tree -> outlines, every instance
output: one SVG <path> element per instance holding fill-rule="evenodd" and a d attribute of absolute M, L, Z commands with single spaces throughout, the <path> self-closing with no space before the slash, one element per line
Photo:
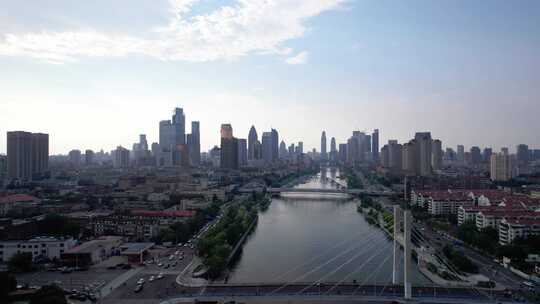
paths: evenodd
<path fill-rule="evenodd" d="M 67 304 L 67 301 L 65 297 L 64 291 L 59 287 L 55 285 L 49 285 L 43 286 L 31 297 L 30 304 Z"/>
<path fill-rule="evenodd" d="M 80 232 L 80 227 L 77 223 L 70 221 L 67 217 L 57 214 L 49 214 L 41 221 L 39 221 L 38 226 L 39 230 L 43 235 L 58 236 L 64 236 L 69 235 L 77 238 Z"/>
<path fill-rule="evenodd" d="M 0 272 L 0 303 L 8 303 L 3 301 L 5 300 L 4 299 L 8 300 L 7 299 L 8 294 L 13 291 L 16 290 L 17 281 L 16 281 L 15 277 L 7 272 Z"/>
<path fill-rule="evenodd" d="M 17 253 L 12 256 L 8 263 L 8 267 L 11 272 L 28 272 L 32 270 L 32 254 L 28 252 L 19 252 L 21 253 Z"/>

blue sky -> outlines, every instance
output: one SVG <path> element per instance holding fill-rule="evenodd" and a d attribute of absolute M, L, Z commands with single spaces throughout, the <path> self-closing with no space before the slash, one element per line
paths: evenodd
<path fill-rule="evenodd" d="M 147 134 L 150 141 L 157 141 L 158 121 L 169 117 L 174 106 L 184 107 L 188 121 L 201 120 L 202 149 L 218 144 L 220 123 L 232 123 L 236 137 L 245 137 L 253 123 L 259 132 L 275 127 L 286 142 L 304 140 L 306 147 L 318 147 L 322 129 L 342 143 L 355 130 L 380 129 L 382 142 L 391 139 L 408 140 L 417 131 L 429 130 L 447 146 L 460 144 L 499 147 L 526 143 L 539 149 L 540 76 L 540 1 L 466 1 L 242 0 L 155 0 L 79 1 L 57 0 L 16 1 L 2 0 L 0 5 L 0 153 L 5 151 L 5 130 L 21 130 L 50 132 L 52 153 L 65 153 L 71 149 L 111 149 L 118 145 L 131 146 L 141 132 Z"/>

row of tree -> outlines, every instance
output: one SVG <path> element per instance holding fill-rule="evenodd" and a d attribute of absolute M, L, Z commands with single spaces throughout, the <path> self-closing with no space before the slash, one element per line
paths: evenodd
<path fill-rule="evenodd" d="M 267 197 L 254 193 L 251 198 L 230 206 L 225 212 L 223 217 L 216 226 L 212 229 L 199 241 L 198 246 L 199 254 L 203 259 L 203 263 L 208 269 L 208 276 L 212 278 L 217 277 L 226 269 L 229 257 L 233 249 L 247 231 L 253 222 L 257 220 L 257 216 L 258 210 L 267 208 L 270 201 Z"/>

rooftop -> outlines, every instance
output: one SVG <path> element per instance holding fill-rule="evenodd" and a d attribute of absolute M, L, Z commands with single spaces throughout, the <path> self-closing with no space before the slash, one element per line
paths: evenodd
<path fill-rule="evenodd" d="M 135 254 L 139 254 L 153 247 L 155 244 L 150 242 L 147 242 L 143 243 L 128 243 L 122 244 L 120 248 L 122 253 L 122 254 L 126 255 Z"/>

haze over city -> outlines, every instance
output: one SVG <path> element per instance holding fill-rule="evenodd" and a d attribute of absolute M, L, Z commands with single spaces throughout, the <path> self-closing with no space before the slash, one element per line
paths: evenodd
<path fill-rule="evenodd" d="M 219 128 L 222 123 L 231 123 L 237 136 L 246 137 L 251 124 L 262 130 L 276 128 L 286 143 L 303 140 L 307 149 L 318 146 L 321 129 L 341 142 L 351 136 L 351 130 L 381 129 L 381 143 L 391 139 L 406 141 L 418 131 L 430 131 L 447 146 L 490 146 L 497 150 L 504 146 L 512 147 L 525 142 L 534 147 L 540 146 L 535 126 L 540 112 L 540 60 L 537 55 L 540 51 L 540 3 L 536 1 L 406 1 L 318 1 L 304 0 L 263 2 L 255 1 L 86 1 L 75 4 L 70 1 L 3 1 L 0 13 L 0 152 L 6 152 L 5 130 L 23 130 L 50 133 L 50 154 L 65 154 L 72 149 L 112 150 L 118 145 L 129 146 L 144 132 L 151 143 L 158 140 L 158 121 L 169 118 L 173 107 L 183 107 L 188 120 L 201 121 L 201 149 L 205 151 L 219 143 Z"/>

